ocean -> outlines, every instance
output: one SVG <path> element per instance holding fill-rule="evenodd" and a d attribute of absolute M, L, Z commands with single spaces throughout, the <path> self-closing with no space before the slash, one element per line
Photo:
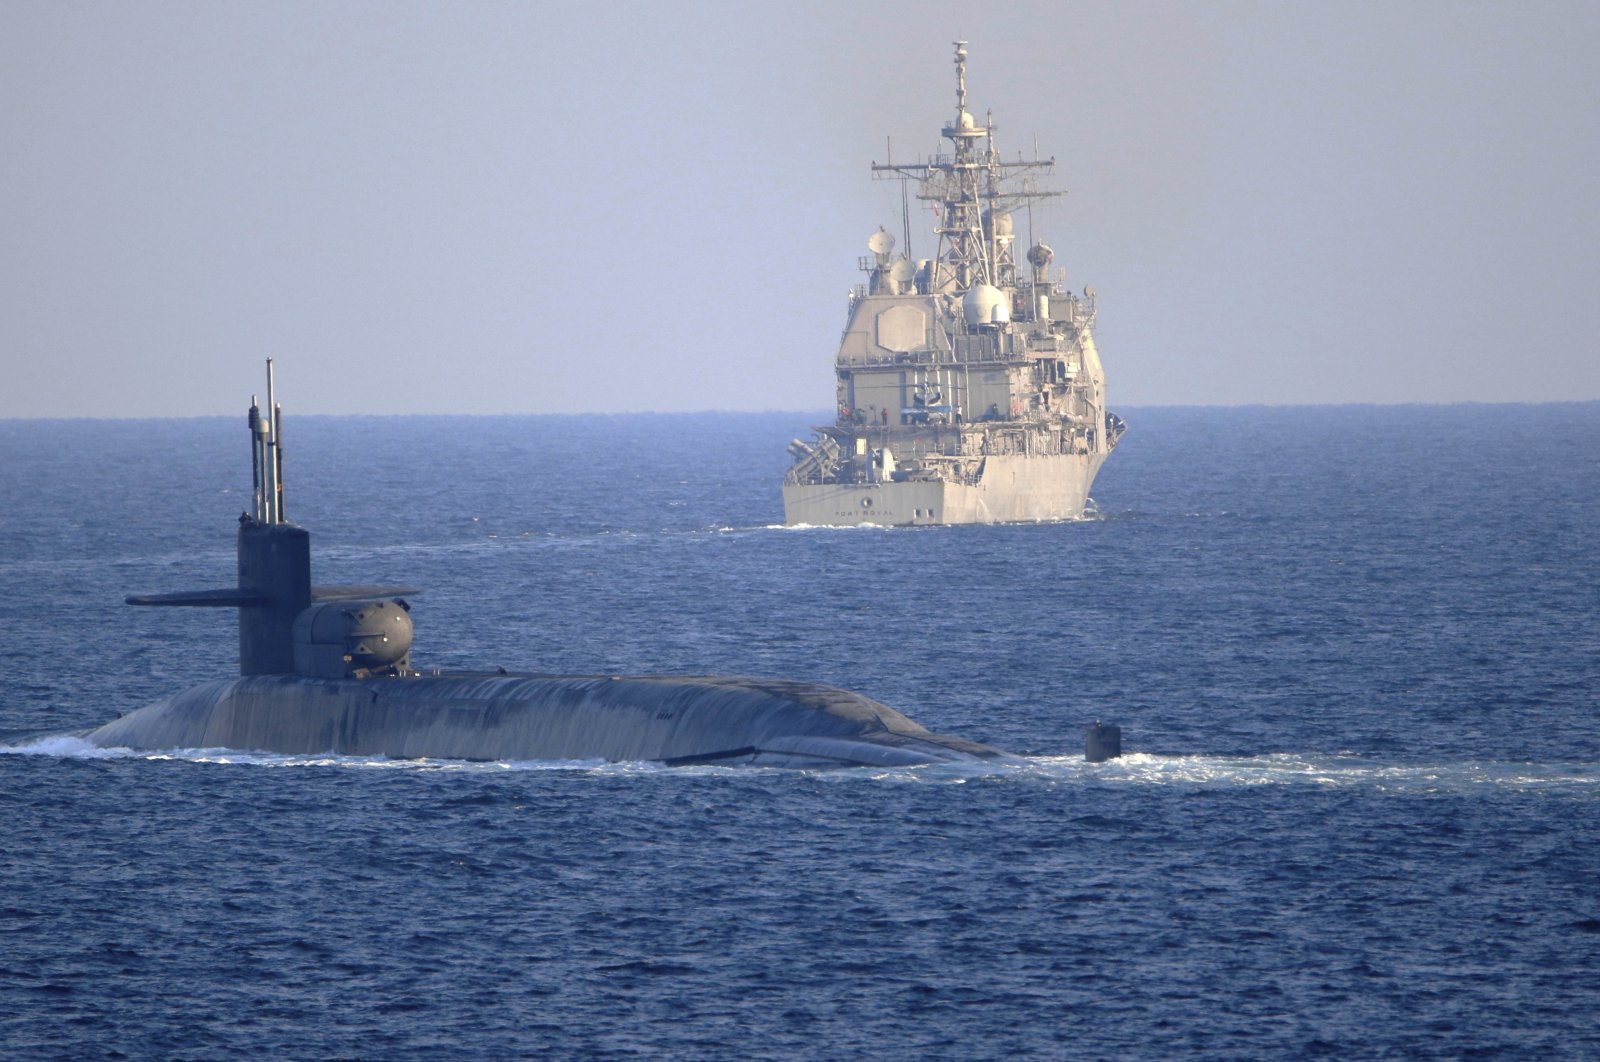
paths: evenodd
<path fill-rule="evenodd" d="M 141 753 L 90 748 L 74 733 L 236 667 L 236 622 L 225 610 L 125 608 L 123 595 L 232 585 L 234 525 L 251 489 L 245 419 L 0 422 L 0 1058 L 17 1059 L 883 1058 L 888 1059 L 1596 1059 L 1600 1042 L 1600 403 L 1577 404 L 1121 410 L 1131 427 L 1095 485 L 1096 513 L 1081 522 L 993 527 L 784 529 L 779 491 L 788 442 L 824 413 L 539 417 L 287 417 L 287 516 L 312 530 L 316 581 L 415 584 L 416 664 L 425 667 L 624 673 L 753 674 L 831 682 L 885 701 L 928 727 L 1026 755 L 1022 764 L 802 771 L 613 764 L 405 762 L 196 749 Z M 1083 728 L 1100 719 L 1123 727 L 1123 759 L 1085 764 Z"/>

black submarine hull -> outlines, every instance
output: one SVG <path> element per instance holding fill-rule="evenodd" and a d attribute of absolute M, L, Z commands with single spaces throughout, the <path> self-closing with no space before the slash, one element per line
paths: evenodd
<path fill-rule="evenodd" d="M 655 762 L 671 765 L 716 764 L 802 768 L 914 766 L 940 762 L 1007 761 L 1010 755 L 980 743 L 932 733 L 888 706 L 851 691 L 813 683 L 734 677 L 551 676 L 531 674 L 433 674 L 386 678 L 334 679 L 287 675 L 260 675 L 208 682 L 107 723 L 84 736 L 92 745 L 138 749 L 217 748 L 291 755 L 333 754 L 411 759 Z"/>

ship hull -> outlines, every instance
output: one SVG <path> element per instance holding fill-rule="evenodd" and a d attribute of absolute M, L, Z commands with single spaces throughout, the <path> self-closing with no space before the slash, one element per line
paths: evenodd
<path fill-rule="evenodd" d="M 739 678 L 494 675 L 434 675 L 360 680 L 260 675 L 210 682 L 122 717 L 84 735 L 92 745 L 148 750 L 217 748 L 291 755 L 339 755 L 491 761 L 600 761 L 822 768 L 858 766 L 893 767 L 955 761 L 1007 760 L 1011 757 L 989 746 L 929 732 L 895 710 L 860 694 L 820 684 Z"/>
<path fill-rule="evenodd" d="M 785 522 L 791 526 L 920 525 L 973 524 L 1070 520 L 1082 518 L 1090 489 L 1105 453 L 1081 454 L 1003 455 L 987 457 L 976 483 L 935 480 L 910 480 L 882 483 L 784 484 Z"/>

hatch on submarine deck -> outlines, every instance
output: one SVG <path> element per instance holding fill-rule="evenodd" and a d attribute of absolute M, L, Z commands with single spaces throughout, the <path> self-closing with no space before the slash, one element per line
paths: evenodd
<path fill-rule="evenodd" d="M 272 359 L 267 360 L 267 410 L 252 399 L 248 420 L 252 441 L 253 512 L 241 514 L 237 535 L 237 586 L 224 589 L 127 597 L 129 605 L 237 608 L 239 617 L 240 677 L 204 683 L 114 720 L 84 735 L 95 746 L 142 749 L 221 748 L 293 755 L 327 753 L 366 756 L 478 760 L 641 761 L 794 767 L 889 766 L 1013 758 L 987 745 L 931 732 L 888 706 L 852 691 L 808 682 L 738 677 L 422 673 L 410 664 L 413 629 L 405 586 L 312 586 L 309 532 L 285 519 L 280 407 L 276 401 Z"/>

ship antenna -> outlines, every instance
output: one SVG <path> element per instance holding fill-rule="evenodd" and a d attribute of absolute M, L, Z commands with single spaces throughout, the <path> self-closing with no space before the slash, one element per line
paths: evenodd
<path fill-rule="evenodd" d="M 254 498 L 254 521 L 259 524 L 285 524 L 282 437 L 282 408 L 275 400 L 275 379 L 273 359 L 267 361 L 267 409 L 264 416 L 256 395 L 252 395 L 248 421 L 252 437 L 252 478 Z"/>
<path fill-rule="evenodd" d="M 998 273 L 998 236 L 995 224 L 996 212 L 999 208 L 997 163 L 998 155 L 995 145 L 992 109 L 987 109 L 986 113 L 985 162 L 986 174 L 985 195 L 988 205 L 986 212 L 991 221 L 983 249 L 990 283 L 997 284 L 1001 282 Z"/>
<path fill-rule="evenodd" d="M 957 70 L 957 125 L 961 116 L 965 111 L 966 92 L 965 79 L 965 68 L 967 55 L 966 48 L 967 41 L 959 40 L 954 42 L 956 50 L 955 55 L 955 63 Z"/>
<path fill-rule="evenodd" d="M 1028 236 L 1028 242 L 1030 250 L 1035 244 L 1033 203 L 1031 197 L 1027 202 Z"/>
<path fill-rule="evenodd" d="M 902 207 L 902 221 L 905 240 L 904 256 L 909 261 L 914 261 L 914 256 L 912 248 L 912 232 L 910 224 L 909 199 L 909 178 L 903 175 L 901 179 Z"/>
<path fill-rule="evenodd" d="M 901 178 L 902 188 L 902 211 L 903 239 L 904 249 L 902 253 L 903 257 L 911 258 L 911 234 L 909 220 L 909 212 L 907 186 L 907 178 L 902 174 Z M 893 169 L 892 146 L 892 137 L 886 137 L 886 159 L 885 168 Z"/>
<path fill-rule="evenodd" d="M 278 460 L 274 362 L 269 357 L 266 362 L 267 372 L 267 419 L 263 426 L 265 449 L 263 457 L 266 490 L 264 522 L 270 524 L 281 523 L 279 515 L 281 465 Z"/>
<path fill-rule="evenodd" d="M 278 523 L 287 523 L 285 504 L 285 488 L 283 472 L 282 413 L 281 405 L 273 403 L 273 435 L 276 461 L 275 476 L 277 485 L 276 514 Z"/>
<path fill-rule="evenodd" d="M 252 438 L 253 520 L 258 523 L 264 521 L 264 495 L 263 472 L 263 432 L 257 395 L 252 394 L 248 418 L 248 423 Z"/>

